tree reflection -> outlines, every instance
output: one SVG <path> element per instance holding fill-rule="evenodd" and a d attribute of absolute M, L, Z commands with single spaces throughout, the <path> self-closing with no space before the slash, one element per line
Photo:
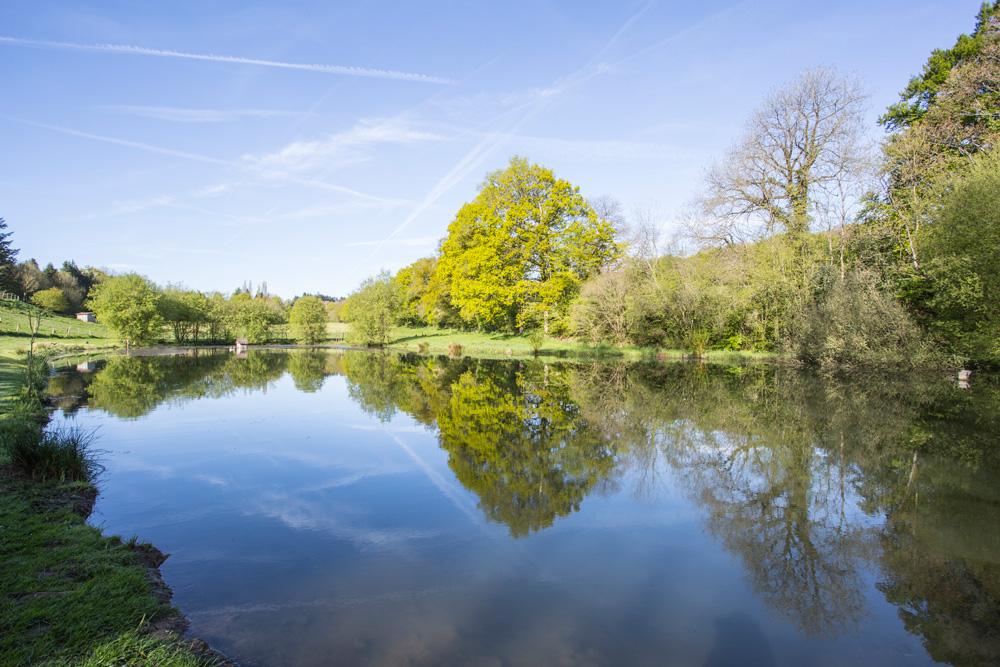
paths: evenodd
<path fill-rule="evenodd" d="M 597 484 L 607 484 L 614 474 L 615 460 L 613 445 L 581 417 L 578 405 L 571 399 L 565 370 L 543 365 L 469 360 L 457 361 L 379 354 L 347 353 L 344 363 L 351 395 L 365 410 L 386 422 L 400 409 L 422 423 L 437 426 L 441 445 L 449 453 L 449 464 L 462 484 L 479 496 L 481 509 L 491 520 L 506 524 L 513 536 L 522 536 L 551 525 L 556 518 L 578 510 L 583 499 Z"/>
<path fill-rule="evenodd" d="M 261 389 L 284 373 L 287 358 L 285 354 L 252 353 L 243 358 L 213 351 L 198 351 L 191 355 L 115 356 L 108 359 L 85 387 L 88 406 L 124 418 L 137 418 L 147 414 L 162 403 L 208 397 L 220 397 L 239 389 Z M 71 378 L 79 373 L 64 371 L 59 376 L 59 383 L 83 384 Z"/>
<path fill-rule="evenodd" d="M 327 375 L 326 366 L 327 354 L 319 350 L 301 350 L 289 354 L 287 365 L 288 371 L 293 380 L 295 386 L 298 390 L 308 393 L 313 393 L 320 390 Z"/>
<path fill-rule="evenodd" d="M 615 469 L 615 453 L 612 444 L 580 417 L 579 408 L 570 398 L 565 378 L 547 368 L 528 367 L 500 376 L 466 372 L 451 385 L 448 406 L 438 416 L 441 444 L 449 452 L 449 464 L 460 481 L 480 497 L 480 506 L 489 518 L 507 524 L 512 535 L 519 536 L 550 526 L 556 518 L 578 510 L 585 496 L 599 483 L 607 483 Z"/>

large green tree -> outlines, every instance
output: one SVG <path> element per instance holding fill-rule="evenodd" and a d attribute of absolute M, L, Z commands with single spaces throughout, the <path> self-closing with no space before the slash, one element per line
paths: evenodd
<path fill-rule="evenodd" d="M 90 293 L 89 306 L 96 314 L 99 321 L 107 326 L 127 348 L 133 345 L 146 343 L 155 339 L 163 323 L 159 308 L 160 292 L 155 285 L 145 277 L 135 273 L 131 273 L 110 277 L 93 288 Z"/>
<path fill-rule="evenodd" d="M 923 266 L 926 279 L 922 283 L 921 305 L 932 329 L 953 348 L 976 359 L 1000 358 L 1000 313 L 997 308 L 1000 296 L 1000 149 L 996 149 L 976 159 L 968 169 L 958 173 L 947 181 L 943 195 L 925 235 L 926 261 Z"/>
<path fill-rule="evenodd" d="M 892 131 L 905 129 L 924 118 L 928 111 L 938 98 L 955 68 L 979 57 L 990 40 L 990 35 L 1000 24 L 1000 0 L 984 2 L 977 17 L 975 29 L 971 35 L 963 34 L 958 37 L 954 46 L 949 49 L 934 49 L 921 72 L 910 80 L 900 95 L 900 101 L 890 106 L 879 122 Z"/>
<path fill-rule="evenodd" d="M 366 280 L 348 299 L 344 311 L 351 325 L 349 339 L 356 343 L 374 346 L 383 346 L 389 342 L 392 330 L 399 318 L 401 301 L 398 286 L 389 273 L 383 272 L 377 276 Z"/>
<path fill-rule="evenodd" d="M 966 169 L 977 154 L 994 149 L 1000 142 L 1000 0 L 982 6 L 973 35 L 961 35 L 952 49 L 933 51 L 921 74 L 913 78 L 901 94 L 900 102 L 890 107 L 880 121 L 891 133 L 884 145 L 883 169 L 888 185 L 865 218 L 890 239 L 905 270 L 903 280 L 922 280 L 922 235 L 937 206 L 938 183 L 952 173 Z M 903 292 L 914 291 L 904 284 Z"/>
<path fill-rule="evenodd" d="M 306 295 L 301 297 L 295 301 L 291 308 L 289 316 L 289 323 L 292 335 L 299 342 L 313 344 L 320 342 L 326 336 L 327 311 L 323 302 L 319 297 Z"/>
<path fill-rule="evenodd" d="M 555 176 L 550 170 L 515 156 L 505 169 L 490 173 L 476 198 L 462 207 L 449 227 L 448 235 L 442 244 L 437 271 L 452 304 L 466 323 L 485 329 L 512 331 L 531 326 L 564 326 L 568 307 L 583 281 L 616 258 L 620 252 L 611 222 L 601 219 L 575 186 Z"/>
<path fill-rule="evenodd" d="M 251 343 L 264 343 L 270 339 L 270 327 L 281 320 L 280 316 L 267 299 L 262 297 L 252 297 L 249 293 L 237 291 L 229 301 L 226 307 L 226 320 L 230 331 L 236 335 L 244 338 Z"/>

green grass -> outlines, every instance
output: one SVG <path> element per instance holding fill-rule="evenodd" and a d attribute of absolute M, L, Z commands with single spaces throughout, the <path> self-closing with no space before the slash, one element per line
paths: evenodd
<path fill-rule="evenodd" d="M 98 646 L 84 660 L 73 663 L 79 667 L 106 667 L 124 665 L 141 665 L 153 667 L 202 667 L 211 662 L 192 654 L 182 642 L 164 640 L 136 631 L 130 631 Z"/>
<path fill-rule="evenodd" d="M 86 492 L 86 485 L 65 486 L 45 485 L 5 475 L 0 484 L 0 524 L 3 528 L 3 537 L 0 541 L 0 592 L 0 665 L 33 665 L 50 661 L 55 664 L 75 664 L 105 644 L 140 627 L 143 623 L 172 614 L 171 608 L 153 597 L 143 568 L 134 552 L 117 539 L 102 536 L 99 530 L 90 526 L 63 501 L 68 491 Z M 147 663 L 96 662 L 91 664 L 143 664 Z"/>
<path fill-rule="evenodd" d="M 495 357 L 513 356 L 513 357 L 533 356 L 533 346 L 527 335 L 475 332 L 429 327 L 398 327 L 394 331 L 388 347 L 408 351 L 421 351 L 422 345 L 426 345 L 426 352 L 432 354 L 447 354 L 450 345 L 462 345 L 462 354 L 470 356 Z M 547 337 L 538 356 L 563 356 L 587 358 L 618 357 L 633 359 L 651 358 L 670 359 L 682 359 L 690 355 L 683 350 L 628 346 L 591 345 L 578 340 Z M 706 359 L 713 361 L 760 359 L 773 358 L 774 354 L 711 350 L 704 355 Z"/>
<path fill-rule="evenodd" d="M 95 458 L 92 446 L 93 434 L 76 427 L 68 427 L 57 430 L 50 429 L 39 433 L 30 419 L 9 418 L 0 422 L 0 442 L 6 450 L 5 457 L 15 470 L 35 481 L 44 482 L 91 482 L 102 468 Z"/>

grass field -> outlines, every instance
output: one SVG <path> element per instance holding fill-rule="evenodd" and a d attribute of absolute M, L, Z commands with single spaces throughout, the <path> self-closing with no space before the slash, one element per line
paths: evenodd
<path fill-rule="evenodd" d="M 447 354 L 452 344 L 462 345 L 462 354 L 470 356 L 499 357 L 515 357 L 532 356 L 534 352 L 528 336 L 496 333 L 473 332 L 431 327 L 399 327 L 394 330 L 389 348 L 410 351 L 420 351 L 422 344 L 426 344 L 428 354 Z M 592 345 L 573 339 L 546 338 L 538 356 L 591 358 L 616 357 L 631 359 L 681 359 L 689 357 L 690 353 L 683 350 L 628 346 Z M 743 360 L 761 360 L 776 357 L 771 353 L 758 353 L 712 350 L 705 353 L 704 358 L 712 361 Z"/>

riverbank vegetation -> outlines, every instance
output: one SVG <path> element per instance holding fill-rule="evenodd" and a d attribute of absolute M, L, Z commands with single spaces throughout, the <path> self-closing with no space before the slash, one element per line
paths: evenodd
<path fill-rule="evenodd" d="M 4 410 L 0 422 L 0 524 L 3 528 L 0 556 L 0 663 L 7 665 L 114 665 L 137 664 L 179 667 L 216 664 L 216 658 L 179 640 L 184 621 L 169 604 L 169 593 L 156 572 L 161 557 L 152 547 L 101 535 L 99 530 L 85 523 L 97 494 L 94 484 L 100 467 L 91 434 L 75 429 L 46 428 L 48 414 L 39 397 L 49 374 L 32 372 L 21 369 L 3 388 Z"/>

